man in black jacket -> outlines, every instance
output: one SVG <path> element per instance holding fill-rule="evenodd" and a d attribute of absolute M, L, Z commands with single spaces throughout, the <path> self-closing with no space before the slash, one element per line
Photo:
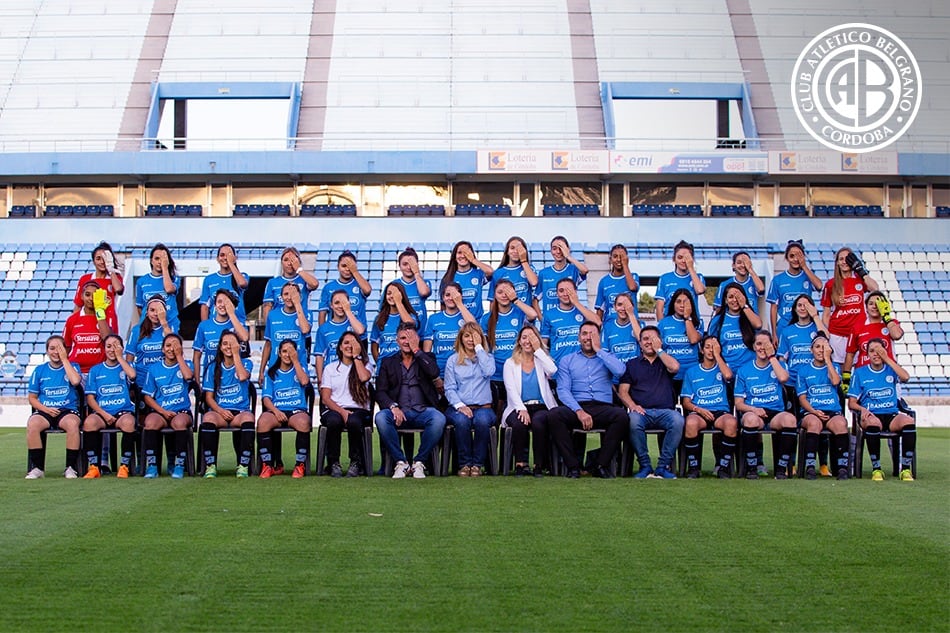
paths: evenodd
<path fill-rule="evenodd" d="M 445 416 L 436 408 L 439 398 L 432 380 L 439 378 L 439 371 L 434 354 L 420 350 L 419 336 L 414 325 L 403 322 L 397 329 L 398 354 L 392 354 L 381 359 L 376 384 L 376 397 L 380 410 L 374 419 L 383 444 L 396 462 L 393 479 L 405 478 L 410 472 L 414 478 L 425 478 L 424 463 L 442 436 L 445 425 Z M 410 466 L 402 449 L 398 434 L 398 428 L 423 429 L 419 449 Z"/>

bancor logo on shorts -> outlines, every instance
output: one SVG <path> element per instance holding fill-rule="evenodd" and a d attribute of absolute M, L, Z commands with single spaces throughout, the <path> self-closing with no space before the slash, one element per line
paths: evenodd
<path fill-rule="evenodd" d="M 814 138 L 829 148 L 845 152 L 863 153 L 882 148 L 894 142 L 907 131 L 917 114 L 921 101 L 921 74 L 916 60 L 908 47 L 897 37 L 885 29 L 865 23 L 853 23 L 832 27 L 816 37 L 803 49 L 796 62 L 791 83 L 792 99 L 799 121 Z"/>

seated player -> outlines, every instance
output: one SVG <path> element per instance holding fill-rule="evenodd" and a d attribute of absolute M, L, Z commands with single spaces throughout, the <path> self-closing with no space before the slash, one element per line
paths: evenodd
<path fill-rule="evenodd" d="M 701 472 L 702 454 L 702 438 L 700 434 L 701 429 L 714 428 L 722 431 L 722 436 L 714 435 L 713 446 L 717 467 L 717 476 L 721 479 L 732 479 L 732 461 L 737 442 L 738 422 L 732 411 L 733 407 L 729 401 L 727 384 L 733 377 L 733 372 L 722 357 L 720 343 L 715 336 L 707 335 L 700 342 L 701 362 L 686 373 L 681 393 L 683 411 L 686 415 L 684 433 L 684 447 L 687 465 L 687 478 L 698 478 Z"/>
<path fill-rule="evenodd" d="M 205 478 L 212 478 L 217 476 L 216 464 L 219 434 L 217 429 L 225 427 L 240 428 L 238 463 L 236 474 L 237 478 L 246 478 L 249 474 L 249 468 L 254 446 L 255 426 L 249 391 L 251 359 L 240 359 L 240 344 L 234 332 L 224 331 L 221 336 L 215 358 L 204 377 L 202 386 L 206 408 L 200 429 L 205 465 Z"/>
<path fill-rule="evenodd" d="M 827 338 L 819 332 L 812 340 L 811 347 L 813 357 L 812 362 L 799 366 L 797 374 L 797 393 L 801 409 L 802 425 L 805 430 L 805 454 L 804 475 L 806 479 L 813 480 L 817 478 L 816 465 L 819 435 L 823 427 L 828 429 L 833 435 L 831 462 L 836 468 L 837 480 L 848 480 L 849 439 L 847 422 L 842 413 L 842 407 L 839 391 L 841 379 L 837 366 L 832 360 L 832 348 Z"/>
<path fill-rule="evenodd" d="M 275 475 L 274 460 L 272 449 L 274 435 L 272 430 L 283 426 L 293 428 L 296 432 L 296 464 L 292 474 L 292 478 L 301 478 L 305 476 L 309 450 L 312 421 L 308 410 L 306 398 L 306 387 L 310 382 L 310 378 L 305 367 L 300 362 L 295 342 L 286 338 L 278 345 L 278 360 L 267 369 L 262 389 L 262 412 L 258 420 L 257 435 L 261 465 L 260 478 L 269 478 Z"/>
<path fill-rule="evenodd" d="M 117 474 L 117 478 L 128 478 L 136 436 L 135 406 L 130 395 L 130 385 L 135 379 L 135 370 L 123 357 L 123 341 L 118 335 L 111 334 L 105 338 L 105 361 L 93 366 L 89 373 L 86 386 L 86 399 L 89 413 L 83 423 L 83 441 L 88 459 L 88 466 L 85 478 L 100 478 L 99 460 L 102 444 L 102 429 L 117 428 L 123 432 L 121 444 L 121 461 Z"/>
<path fill-rule="evenodd" d="M 25 479 L 39 479 L 45 476 L 45 450 L 41 436 L 44 431 L 60 429 L 66 432 L 66 465 L 64 476 L 68 479 L 78 479 L 79 464 L 80 434 L 79 404 L 76 390 L 82 380 L 78 365 L 68 362 L 63 337 L 56 335 L 48 338 L 46 344 L 47 362 L 35 368 L 30 377 L 28 400 L 34 412 L 27 421 L 27 442 L 30 467 Z"/>
<path fill-rule="evenodd" d="M 161 430 L 167 427 L 173 429 L 176 456 L 171 471 L 172 478 L 180 479 L 184 476 L 188 437 L 193 422 L 189 392 L 189 384 L 193 377 L 193 368 L 183 357 L 182 340 L 176 333 L 165 335 L 162 345 L 163 359 L 150 366 L 147 380 L 142 390 L 144 403 L 151 411 L 145 416 L 143 434 L 143 446 L 145 454 L 145 478 L 155 478 L 159 477 L 158 458 Z"/>

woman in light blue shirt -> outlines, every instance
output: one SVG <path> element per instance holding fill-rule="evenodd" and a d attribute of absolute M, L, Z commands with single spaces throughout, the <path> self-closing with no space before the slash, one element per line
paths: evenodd
<path fill-rule="evenodd" d="M 490 429 L 497 421 L 492 405 L 491 379 L 495 372 L 495 359 L 485 348 L 487 340 L 478 323 L 468 322 L 463 325 L 456 338 L 455 353 L 446 361 L 444 382 L 446 398 L 450 405 L 446 412 L 447 423 L 454 425 L 456 442 L 458 450 L 460 477 L 477 477 L 481 475 L 489 445 Z"/>

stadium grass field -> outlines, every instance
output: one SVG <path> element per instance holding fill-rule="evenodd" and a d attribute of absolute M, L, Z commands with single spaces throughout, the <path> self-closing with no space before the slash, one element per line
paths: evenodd
<path fill-rule="evenodd" d="M 23 430 L 0 430 L 0 561 L 0 631 L 96 630 L 101 631 L 714 631 L 947 631 L 950 627 L 950 442 L 950 429 L 920 431 L 920 479 L 915 483 L 856 481 L 668 481 L 460 478 L 394 481 L 385 478 L 240 481 L 225 475 L 214 481 L 191 479 L 68 481 L 61 479 L 62 436 L 50 439 L 49 479 L 24 482 L 25 444 Z M 229 442 L 222 442 L 223 464 L 230 462 Z"/>

